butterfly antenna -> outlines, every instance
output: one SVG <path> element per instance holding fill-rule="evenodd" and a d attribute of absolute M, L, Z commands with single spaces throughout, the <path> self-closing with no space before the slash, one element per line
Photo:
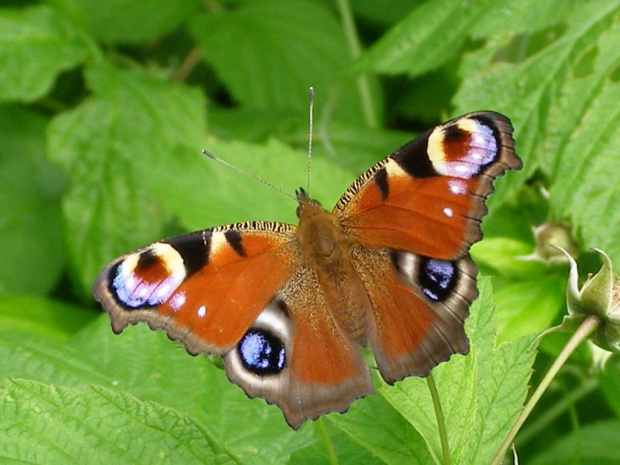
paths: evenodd
<path fill-rule="evenodd" d="M 308 197 L 310 194 L 311 165 L 312 153 L 313 126 L 313 118 L 314 96 L 314 90 L 312 86 L 308 89 L 309 111 L 309 135 L 308 150 L 307 173 L 307 189 Z"/>
<path fill-rule="evenodd" d="M 257 176 L 247 172 L 236 166 L 218 157 L 204 148 L 201 152 L 209 158 L 218 162 L 251 179 L 255 180 L 264 185 L 267 186 L 285 196 L 292 199 L 297 203 L 297 198 L 285 191 L 281 189 L 269 182 Z"/>

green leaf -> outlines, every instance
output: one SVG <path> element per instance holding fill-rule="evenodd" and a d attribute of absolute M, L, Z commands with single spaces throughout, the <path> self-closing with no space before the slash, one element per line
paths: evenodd
<path fill-rule="evenodd" d="M 489 237 L 476 244 L 471 250 L 472 256 L 479 266 L 483 266 L 497 274 L 511 278 L 522 279 L 526 279 L 534 275 L 544 275 L 548 269 L 547 265 L 538 260 L 532 260 L 533 249 L 533 245 L 522 241 L 503 237 Z"/>
<path fill-rule="evenodd" d="M 153 40 L 173 31 L 181 25 L 183 21 L 200 9 L 201 0 L 142 0 L 138 2 L 130 0 L 90 0 L 86 2 L 79 0 L 50 0 L 56 7 L 84 27 L 96 39 L 104 42 L 138 44 Z"/>
<path fill-rule="evenodd" d="M 489 463 L 504 437 L 520 412 L 527 393 L 527 386 L 535 356 L 534 338 L 529 336 L 495 347 L 495 325 L 490 283 L 488 279 L 480 279 L 480 296 L 473 306 L 466 322 L 466 331 L 470 340 L 470 353 L 466 356 L 455 355 L 448 363 L 441 364 L 432 371 L 439 393 L 445 418 L 453 464 Z M 385 386 L 379 391 L 423 437 L 436 463 L 441 463 L 441 449 L 434 410 L 426 380 L 419 378 L 409 378 L 391 387 Z"/>
<path fill-rule="evenodd" d="M 328 109 L 339 119 L 361 122 L 363 114 L 355 76 L 340 76 L 351 59 L 341 27 L 330 10 L 319 2 L 300 0 L 250 0 L 233 10 L 212 11 L 199 16 L 192 22 L 190 32 L 203 52 L 203 58 L 215 71 L 237 103 L 248 108 L 271 109 L 278 111 L 287 111 L 294 115 L 307 114 L 308 103 L 307 90 L 312 85 L 315 89 L 316 110 L 319 115 Z"/>
<path fill-rule="evenodd" d="M 620 435 L 620 424 L 618 420 L 601 422 L 589 425 L 583 426 L 546 447 L 544 451 L 534 458 L 528 461 L 528 465 L 549 465 L 561 463 L 569 464 L 574 463 L 581 465 L 617 465 L 620 461 L 620 450 L 617 446 Z"/>
<path fill-rule="evenodd" d="M 225 444 L 234 456 L 244 463 L 283 463 L 294 452 L 314 444 L 311 426 L 305 426 L 298 432 L 292 431 L 285 422 L 281 412 L 277 407 L 267 404 L 261 399 L 248 399 L 240 388 L 229 382 L 223 370 L 216 368 L 204 357 L 191 357 L 177 344 L 172 344 L 162 332 L 152 332 L 144 325 L 128 328 L 119 336 L 112 334 L 108 316 L 102 316 L 98 321 L 76 335 L 68 344 L 60 345 L 55 341 L 41 339 L 37 333 L 0 332 L 0 374 L 10 378 L 26 378 L 40 382 L 76 388 L 92 384 L 129 394 L 143 401 L 155 402 L 189 418 L 212 437 Z"/>
<path fill-rule="evenodd" d="M 412 8 L 412 4 L 416 4 L 420 3 L 419 1 L 413 2 L 378 2 L 374 0 L 352 0 L 350 3 L 355 15 L 359 17 L 359 23 L 362 24 L 368 22 L 374 25 L 388 26 L 393 23 L 403 18 Z"/>
<path fill-rule="evenodd" d="M 0 251 L 4 266 L 0 267 L 0 294 L 11 293 L 22 293 L 43 294 L 49 292 L 56 284 L 65 263 L 65 256 L 60 203 L 60 195 L 66 184 L 66 177 L 60 170 L 45 159 L 45 148 L 44 133 L 47 120 L 40 115 L 24 108 L 12 105 L 0 105 L 0 211 L 2 215 L 0 219 Z"/>
<path fill-rule="evenodd" d="M 20 10 L 0 9 L 0 83 L 0 101 L 9 100 L 33 101 L 49 92 L 58 74 L 77 65 L 85 59 L 87 50 L 78 31 L 47 6 L 37 6 Z"/>
<path fill-rule="evenodd" d="M 77 331 L 93 320 L 96 314 L 90 310 L 45 298 L 30 296 L 10 296 L 0 298 L 0 331 L 7 332 L 30 332 L 35 333 L 43 337 L 65 342 Z"/>
<path fill-rule="evenodd" d="M 187 416 L 152 402 L 142 402 L 127 394 L 96 386 L 77 389 L 53 386 L 26 380 L 5 381 L 4 387 L 0 392 L 0 430 L 4 431 L 0 438 L 0 448 L 3 459 L 25 463 L 87 463 L 91 464 L 130 463 L 142 464 L 163 463 L 203 464 L 208 463 L 238 463 L 216 439 Z"/>
<path fill-rule="evenodd" d="M 313 427 L 314 431 L 314 435 L 317 439 L 317 443 L 295 452 L 287 463 L 299 465 L 329 464 L 336 463 L 342 465 L 373 464 L 380 463 L 384 463 L 381 456 L 373 453 L 370 449 L 362 446 L 351 436 L 328 421 L 319 418 Z M 330 453 L 329 446 L 333 451 L 333 455 Z M 412 463 L 410 460 L 402 463 Z M 332 459 L 335 454 L 336 460 Z M 380 432 L 377 436 L 382 436 Z"/>
<path fill-rule="evenodd" d="M 414 138 L 415 135 L 409 132 L 397 131 L 390 131 L 383 129 L 375 129 L 333 122 L 330 126 L 329 130 L 316 134 L 317 153 L 325 152 L 328 159 L 337 164 L 349 168 L 352 172 L 352 176 L 349 180 L 349 184 L 353 183 L 355 178 L 363 173 L 378 161 L 386 157 Z M 323 183 L 323 179 L 320 173 L 316 173 L 314 183 Z"/>
<path fill-rule="evenodd" d="M 504 34 L 509 30 L 512 34 L 527 33 L 541 30 L 548 34 L 550 30 L 549 28 L 565 21 L 566 19 L 579 4 L 581 0 L 548 0 L 544 2 L 539 2 L 535 0 L 522 1 L 512 0 L 502 4 L 500 8 L 496 8 L 481 16 L 471 35 L 476 38 L 486 37 L 490 38 Z M 521 46 L 520 52 L 528 51 L 529 47 Z"/>
<path fill-rule="evenodd" d="M 371 455 L 388 464 L 393 463 L 423 464 L 432 463 L 433 459 L 421 435 L 408 423 L 406 419 L 383 398 L 379 395 L 372 395 L 354 403 L 345 415 L 331 414 L 327 418 L 352 441 Z M 334 440 L 334 444 L 340 456 L 347 457 L 339 450 L 339 444 Z"/>
<path fill-rule="evenodd" d="M 616 173 L 620 166 L 620 134 L 617 129 L 620 124 L 620 112 L 614 102 L 620 101 L 620 84 L 617 77 L 620 72 L 620 51 L 616 46 L 620 40 L 620 31 L 617 24 L 620 5 L 613 9 L 600 4 L 602 12 L 586 9 L 583 13 L 592 27 L 578 38 L 564 85 L 559 96 L 557 105 L 553 105 L 550 116 L 553 126 L 550 130 L 550 150 L 543 167 L 556 181 L 550 190 L 550 200 L 558 215 L 569 217 L 581 229 L 586 246 L 604 249 L 616 264 L 620 261 L 620 244 L 608 232 L 620 229 L 620 188 L 617 183 Z"/>
<path fill-rule="evenodd" d="M 492 15 L 504 6 L 492 0 L 475 0 L 467 2 L 456 2 L 448 0 L 423 2 L 379 40 L 373 46 L 364 57 L 363 62 L 364 67 L 382 73 L 393 74 L 406 73 L 410 76 L 417 76 L 436 68 L 456 56 L 460 51 L 469 35 L 476 30 L 476 23 L 483 17 Z"/>
<path fill-rule="evenodd" d="M 293 199 L 279 194 L 253 181 L 246 181 L 243 176 L 227 167 L 214 164 L 210 167 L 209 186 L 216 194 L 212 194 L 216 199 L 205 212 L 205 199 L 196 199 L 193 225 L 202 219 L 202 227 L 211 227 L 223 221 L 227 223 L 246 220 L 273 220 L 294 223 L 298 222 L 295 215 L 296 203 Z M 273 138 L 263 145 L 211 140 L 208 142 L 209 150 L 246 171 L 276 185 L 286 193 L 291 195 L 301 186 L 306 186 L 307 178 L 307 153 L 295 150 Z M 311 185 L 311 195 L 322 203 L 329 211 L 355 177 L 349 172 L 339 167 L 336 162 L 325 157 L 313 157 L 312 164 L 313 183 Z M 184 207 L 187 212 L 194 207 Z"/>
<path fill-rule="evenodd" d="M 364 127 L 357 124 L 350 124 L 340 121 L 333 121 L 326 127 L 315 128 L 313 136 L 313 157 L 318 158 L 322 156 L 343 168 L 351 171 L 350 183 L 374 164 L 396 150 L 414 137 L 414 133 Z M 213 135 L 222 140 L 231 140 L 263 144 L 270 139 L 279 139 L 305 152 L 299 155 L 305 161 L 307 157 L 308 135 L 308 126 L 307 115 L 300 113 L 296 116 L 292 115 L 287 118 L 273 110 L 237 110 L 216 111 L 210 113 L 211 130 Z M 312 173 L 311 185 L 316 186 L 329 181 L 324 172 Z M 298 173 L 300 180 L 306 172 L 304 166 L 303 173 L 290 172 L 294 178 Z"/>
<path fill-rule="evenodd" d="M 619 164 L 617 154 L 619 113 L 614 103 L 619 99 L 617 77 L 620 51 L 616 46 L 620 34 L 614 25 L 620 8 L 617 3 L 600 0 L 589 2 L 579 2 L 566 14 L 561 28 L 553 32 L 551 41 L 540 41 L 536 35 L 539 31 L 532 32 L 530 39 L 540 45 L 524 54 L 518 52 L 526 48 L 528 36 L 515 37 L 508 31 L 489 40 L 485 46 L 464 58 L 461 74 L 466 77 L 454 100 L 459 113 L 482 108 L 491 108 L 506 112 L 514 123 L 518 152 L 524 162 L 524 170 L 509 177 L 490 202 L 501 203 L 520 184 L 538 168 L 542 168 L 553 181 L 550 199 L 558 217 L 570 216 L 587 235 L 589 244 L 604 248 L 617 259 L 620 255 L 620 250 L 608 231 L 620 228 L 618 209 L 612 207 L 619 201 L 614 174 Z M 599 228 L 599 224 L 606 224 L 607 228 Z M 541 3 L 529 0 L 528 4 Z"/>
<path fill-rule="evenodd" d="M 155 197 L 158 194 L 165 198 L 165 187 L 170 183 L 183 184 L 177 179 L 162 175 L 165 169 L 179 171 L 176 166 L 184 160 L 171 154 L 186 152 L 188 145 L 196 150 L 200 147 L 205 124 L 203 101 L 200 92 L 159 80 L 143 73 L 120 71 L 106 65 L 89 68 L 87 79 L 96 95 L 75 109 L 61 114 L 52 121 L 48 134 L 49 155 L 67 170 L 72 177 L 73 185 L 63 201 L 72 260 L 85 294 L 99 270 L 114 257 L 158 238 L 166 217 Z M 157 176 L 149 177 L 155 169 Z"/>
<path fill-rule="evenodd" d="M 495 300 L 498 310 L 497 314 L 498 338 L 500 342 L 509 341 L 530 334 L 540 332 L 551 326 L 556 318 L 566 307 L 566 279 L 562 277 L 540 275 L 531 279 L 507 285 L 495 293 Z"/>

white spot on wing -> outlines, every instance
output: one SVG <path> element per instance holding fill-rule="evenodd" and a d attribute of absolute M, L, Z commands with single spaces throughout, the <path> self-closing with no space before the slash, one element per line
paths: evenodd
<path fill-rule="evenodd" d="M 450 163 L 446 163 L 447 169 L 448 167 L 448 172 L 452 172 L 452 175 L 463 178 L 469 178 L 475 174 L 474 169 L 478 168 L 469 164 L 463 163 L 454 162 Z"/>
<path fill-rule="evenodd" d="M 200 318 L 204 318 L 206 316 L 207 310 L 205 306 L 203 304 L 202 307 L 201 305 L 197 311 L 197 314 Z"/>
<path fill-rule="evenodd" d="M 163 301 L 171 295 L 174 290 L 172 284 L 168 278 L 161 283 L 155 290 L 153 293 L 153 298 L 158 301 Z"/>
<path fill-rule="evenodd" d="M 170 301 L 170 305 L 173 310 L 173 311 L 177 311 L 185 304 L 186 300 L 186 296 L 184 292 L 179 292 L 175 294 L 172 297 Z"/>
<path fill-rule="evenodd" d="M 152 292 L 154 288 L 154 286 L 145 284 L 138 286 L 136 291 L 135 293 L 137 297 L 141 300 L 147 300 L 147 298 Z"/>
<path fill-rule="evenodd" d="M 453 217 L 454 213 L 452 209 L 446 207 L 446 208 L 443 209 L 443 213 L 448 217 Z"/>
<path fill-rule="evenodd" d="M 485 142 L 486 144 L 486 139 L 481 134 L 475 133 L 473 136 L 473 141 L 475 146 L 484 146 Z"/>
<path fill-rule="evenodd" d="M 452 179 L 448 181 L 448 185 L 451 193 L 458 195 L 463 195 L 467 193 L 467 190 L 466 185 L 463 181 L 456 179 Z"/>
<path fill-rule="evenodd" d="M 477 151 L 473 151 L 473 150 L 469 152 L 469 157 L 474 161 L 478 162 L 482 160 L 484 155 Z"/>

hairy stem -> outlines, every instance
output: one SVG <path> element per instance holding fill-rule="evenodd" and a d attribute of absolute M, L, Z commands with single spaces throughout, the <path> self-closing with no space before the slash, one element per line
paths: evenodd
<path fill-rule="evenodd" d="M 525 427 L 518 436 L 518 443 L 520 447 L 524 446 L 527 442 L 536 437 L 561 415 L 577 402 L 591 393 L 599 387 L 598 379 L 586 379 L 583 384 L 572 391 L 552 406 L 534 422 Z"/>
<path fill-rule="evenodd" d="M 507 451 L 514 440 L 517 433 L 531 412 L 561 368 L 569 357 L 579 345 L 582 342 L 597 328 L 600 322 L 598 317 L 592 315 L 587 318 L 584 321 L 572 336 L 558 356 L 541 382 L 527 403 L 503 442 L 490 465 L 500 465 Z"/>

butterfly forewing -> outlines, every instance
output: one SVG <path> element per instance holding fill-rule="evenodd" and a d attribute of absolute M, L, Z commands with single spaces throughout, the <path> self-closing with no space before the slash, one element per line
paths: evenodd
<path fill-rule="evenodd" d="M 447 260 L 458 258 L 466 254 L 472 244 L 481 238 L 480 220 L 486 212 L 485 199 L 492 191 L 492 180 L 509 169 L 520 169 L 521 163 L 515 154 L 510 123 L 504 116 L 491 112 L 481 112 L 466 115 L 434 128 L 406 145 L 362 175 L 345 193 L 336 205 L 334 212 L 341 216 L 345 231 L 358 243 L 372 247 L 384 247 Z"/>
<path fill-rule="evenodd" d="M 221 355 L 235 346 L 257 317 L 298 266 L 295 250 L 294 227 L 278 223 L 250 222 L 206 230 L 158 242 L 118 259 L 102 271 L 93 288 L 94 294 L 110 315 L 114 331 L 119 332 L 129 324 L 145 321 L 154 329 L 164 329 L 171 337 L 184 343 L 190 353 L 206 352 Z"/>

